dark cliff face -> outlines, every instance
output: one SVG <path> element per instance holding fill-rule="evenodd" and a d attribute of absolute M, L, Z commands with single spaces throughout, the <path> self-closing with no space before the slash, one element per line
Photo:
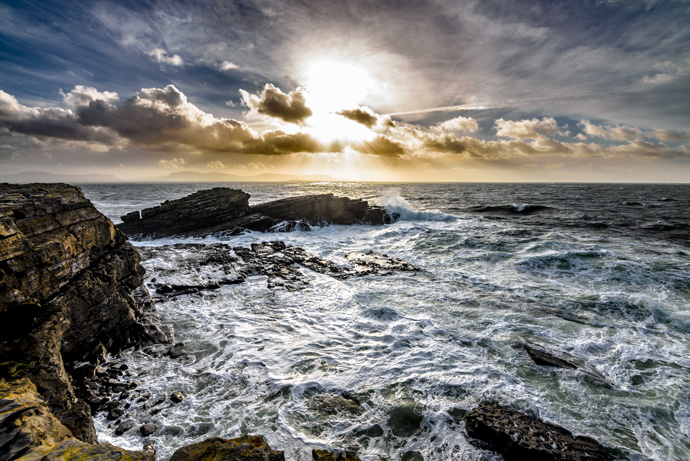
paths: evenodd
<path fill-rule="evenodd" d="M 185 236 L 202 236 L 220 233 L 233 235 L 248 230 L 265 232 L 270 231 L 287 231 L 295 229 L 306 229 L 310 226 L 332 224 L 383 224 L 392 222 L 395 218 L 388 215 L 383 208 L 371 206 L 364 200 L 357 200 L 326 194 L 292 197 L 269 202 L 250 207 L 248 203 L 250 195 L 240 190 L 219 187 L 200 191 L 178 200 L 167 201 L 159 206 L 122 216 L 123 223 L 117 226 L 132 238 L 145 237 L 164 237 L 172 235 Z"/>
<path fill-rule="evenodd" d="M 93 360 L 106 352 L 118 352 L 121 348 L 171 341 L 170 330 L 160 326 L 145 288 L 141 288 L 144 272 L 139 263 L 139 256 L 123 234 L 84 197 L 79 188 L 62 184 L 36 184 L 20 185 L 0 184 L 0 377 L 11 379 L 28 378 L 34 383 L 56 417 L 80 440 L 93 443 L 96 439 L 88 406 L 76 397 L 64 365 L 67 360 Z"/>

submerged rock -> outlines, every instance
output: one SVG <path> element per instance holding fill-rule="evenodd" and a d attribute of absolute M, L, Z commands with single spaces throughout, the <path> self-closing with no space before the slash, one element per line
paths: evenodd
<path fill-rule="evenodd" d="M 359 199 L 355 200 L 328 194 L 292 197 L 269 202 L 249 207 L 248 201 L 250 195 L 240 190 L 218 187 L 206 190 L 202 190 L 183 198 L 164 202 L 159 206 L 128 214 L 120 218 L 124 221 L 118 227 L 132 238 L 149 237 L 159 238 L 172 235 L 187 236 L 202 236 L 218 234 L 229 235 L 236 235 L 247 230 L 266 232 L 278 232 L 296 230 L 308 230 L 313 226 L 323 226 L 329 224 L 383 224 L 393 222 L 398 217 L 389 215 L 383 208 L 369 205 L 366 201 Z"/>
<path fill-rule="evenodd" d="M 537 364 L 543 366 L 551 366 L 560 368 L 576 370 L 583 373 L 586 377 L 593 381 L 608 388 L 612 388 L 613 384 L 595 369 L 589 366 L 581 359 L 561 351 L 558 352 L 548 351 L 542 347 L 531 344 L 523 343 L 523 347 L 532 360 Z"/>
<path fill-rule="evenodd" d="M 34 383 L 54 414 L 78 439 L 88 442 L 96 441 L 89 405 L 77 396 L 64 364 L 73 361 L 94 361 L 109 352 L 115 353 L 127 347 L 170 342 L 171 330 L 160 325 L 147 289 L 141 287 L 144 274 L 136 251 L 121 232 L 86 199 L 79 188 L 63 184 L 0 184 L 0 375 L 12 379 L 27 377 Z"/>
<path fill-rule="evenodd" d="M 203 461 L 227 461 L 231 460 L 272 461 L 285 461 L 283 451 L 275 451 L 269 447 L 261 436 L 244 435 L 238 438 L 232 439 L 225 439 L 217 437 L 211 438 L 195 444 L 185 446 L 177 450 L 170 459 L 170 461 L 186 461 L 190 460 Z"/>
<path fill-rule="evenodd" d="M 469 412 L 466 417 L 466 429 L 469 436 L 480 440 L 489 445 L 491 449 L 501 453 L 506 460 L 605 460 L 612 459 L 605 448 L 597 441 L 588 437 L 577 437 L 564 428 L 545 422 L 494 402 L 482 402 L 479 406 Z"/>

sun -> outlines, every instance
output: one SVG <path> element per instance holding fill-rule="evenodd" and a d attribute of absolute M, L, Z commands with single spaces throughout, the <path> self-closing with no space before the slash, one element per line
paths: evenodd
<path fill-rule="evenodd" d="M 329 111 L 335 111 L 353 107 L 364 103 L 367 96 L 377 91 L 379 85 L 367 70 L 352 64 L 325 59 L 309 62 L 306 67 L 306 73 L 305 86 L 309 93 L 309 101 L 314 108 Z"/>

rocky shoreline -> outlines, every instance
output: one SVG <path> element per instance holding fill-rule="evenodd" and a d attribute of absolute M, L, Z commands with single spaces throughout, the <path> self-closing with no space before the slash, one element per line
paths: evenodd
<path fill-rule="evenodd" d="M 312 225 L 369 223 L 382 224 L 396 220 L 381 208 L 369 206 L 365 201 L 324 195 L 285 199 L 251 207 L 245 192 L 224 188 L 211 189 L 123 217 L 123 224 L 116 226 L 95 209 L 77 187 L 60 184 L 0 185 L 0 459 L 45 460 L 103 459 L 156 460 L 151 444 L 138 451 L 125 450 L 97 440 L 91 417 L 96 411 L 106 411 L 118 434 L 138 430 L 144 438 L 156 431 L 155 425 L 138 423 L 127 415 L 131 405 L 139 405 L 154 413 L 166 405 L 177 405 L 186 397 L 177 391 L 168 396 L 152 396 L 142 389 L 116 354 L 130 347 L 179 358 L 185 354 L 183 343 L 175 343 L 171 328 L 161 324 L 155 310 L 155 301 L 188 294 L 210 293 L 224 285 L 242 283 L 250 275 L 266 275 L 269 289 L 301 290 L 310 282 L 298 268 L 302 267 L 339 279 L 419 270 L 407 262 L 378 253 L 349 253 L 346 265 L 340 265 L 281 242 L 263 242 L 247 248 L 238 246 L 181 244 L 139 249 L 144 259 L 159 258 L 184 250 L 191 255 L 175 272 L 161 267 L 147 289 L 139 253 L 128 243 L 124 231 L 140 237 L 161 237 L 169 235 L 232 235 L 246 231 L 285 231 Z M 500 453 L 506 459 L 612 459 L 611 453 L 592 438 L 573 436 L 569 431 L 495 402 L 481 402 L 475 409 L 462 411 L 467 434 L 480 446 Z M 269 447 L 261 436 L 246 435 L 233 439 L 213 438 L 178 449 L 170 461 L 191 459 L 284 460 L 284 454 Z M 566 367 L 599 378 L 576 358 L 552 353 L 525 343 L 525 352 L 540 366 Z M 358 461 L 356 454 L 313 449 L 313 460 Z M 334 396 L 325 404 L 357 408 L 356 397 Z M 404 431 L 418 426 L 421 419 L 414 411 L 403 418 Z"/>

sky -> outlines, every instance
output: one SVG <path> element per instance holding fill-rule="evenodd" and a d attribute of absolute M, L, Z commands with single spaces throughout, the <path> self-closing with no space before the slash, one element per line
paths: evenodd
<path fill-rule="evenodd" d="M 690 182 L 690 0 L 581 0 L 577 1 L 455 0 L 344 1 L 304 0 L 58 2 L 54 1 L 0 1 L 0 174 L 36 171 L 70 174 L 112 174 L 124 179 L 167 175 L 179 171 L 216 172 L 249 176 L 263 173 L 326 174 L 341 180 L 389 181 Z"/>

